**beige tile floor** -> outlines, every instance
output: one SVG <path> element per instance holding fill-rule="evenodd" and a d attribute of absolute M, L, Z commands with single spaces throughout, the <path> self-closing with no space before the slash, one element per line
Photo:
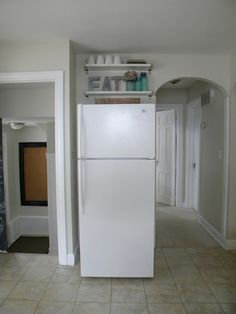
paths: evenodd
<path fill-rule="evenodd" d="M 180 209 L 173 209 L 167 207 L 158 209 L 158 225 L 157 239 L 158 247 L 155 253 L 155 279 L 128 279 L 80 278 L 79 264 L 74 267 L 58 266 L 57 257 L 44 255 L 28 254 L 0 254 L 0 314 L 26 314 L 37 313 L 46 314 L 55 313 L 66 314 L 70 313 L 89 314 L 180 314 L 188 313 L 211 314 L 227 313 L 231 314 L 236 313 L 236 252 L 223 250 L 201 227 L 197 222 L 193 212 Z"/>

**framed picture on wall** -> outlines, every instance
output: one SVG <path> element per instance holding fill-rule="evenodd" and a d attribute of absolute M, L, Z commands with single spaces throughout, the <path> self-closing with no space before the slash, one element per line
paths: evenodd
<path fill-rule="evenodd" d="M 20 181 L 20 187 L 21 205 L 28 206 L 48 206 L 47 183 L 47 163 L 46 159 L 47 147 L 47 142 L 20 142 L 19 145 L 19 159 Z"/>

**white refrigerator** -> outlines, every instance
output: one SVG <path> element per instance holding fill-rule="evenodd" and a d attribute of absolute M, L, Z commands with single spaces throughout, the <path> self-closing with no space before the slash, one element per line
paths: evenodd
<path fill-rule="evenodd" d="M 128 104 L 115 105 L 86 104 L 78 106 L 78 166 L 79 188 L 79 218 L 81 275 L 92 277 L 153 277 L 154 267 L 155 205 L 155 104 Z"/>

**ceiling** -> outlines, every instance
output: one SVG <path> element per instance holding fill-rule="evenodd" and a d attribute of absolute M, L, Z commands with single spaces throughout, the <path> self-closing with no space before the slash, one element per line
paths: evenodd
<path fill-rule="evenodd" d="M 230 0 L 115 0 L 37 0 L 1 0 L 0 5 L 0 41 L 21 41 L 38 40 L 69 39 L 73 41 L 80 52 L 136 52 L 183 53 L 224 53 L 236 48 L 236 0 Z"/>

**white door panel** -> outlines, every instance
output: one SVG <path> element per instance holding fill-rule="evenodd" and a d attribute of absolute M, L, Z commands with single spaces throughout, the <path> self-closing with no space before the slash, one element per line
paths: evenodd
<path fill-rule="evenodd" d="M 193 107 L 193 208 L 197 210 L 198 210 L 199 187 L 199 179 L 200 159 L 200 133 L 201 113 L 201 109 L 200 105 Z"/>
<path fill-rule="evenodd" d="M 84 186 L 82 205 L 80 208 L 80 239 L 81 261 L 81 276 L 103 277 L 105 276 L 120 277 L 153 277 L 154 241 L 155 178 L 155 161 L 149 160 L 82 160 L 83 176 L 80 181 Z"/>
<path fill-rule="evenodd" d="M 201 115 L 201 111 L 200 98 L 196 99 L 188 104 L 187 113 L 187 127 L 186 150 L 186 192 L 187 206 L 192 207 L 198 211 L 199 186 L 199 180 L 200 158 L 200 133 Z"/>
<path fill-rule="evenodd" d="M 82 125 L 80 137 L 82 140 L 81 147 L 84 158 L 155 158 L 155 104 L 132 104 L 130 105 L 82 105 L 81 115 L 80 119 Z"/>
<path fill-rule="evenodd" d="M 157 175 L 156 188 L 156 201 L 167 204 L 173 206 L 175 205 L 175 110 L 169 110 L 167 111 L 161 111 L 156 113 L 156 150 L 157 166 L 156 171 Z"/>

